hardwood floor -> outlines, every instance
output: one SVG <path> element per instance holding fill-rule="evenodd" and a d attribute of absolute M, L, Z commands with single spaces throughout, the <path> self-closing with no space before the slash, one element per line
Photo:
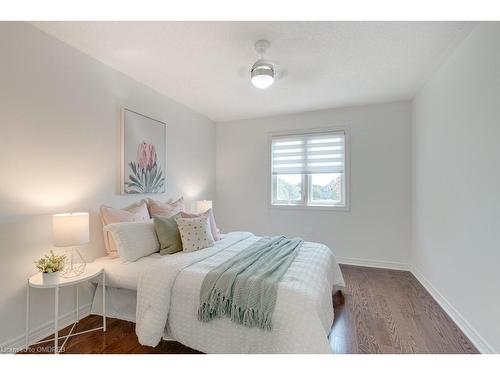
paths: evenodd
<path fill-rule="evenodd" d="M 336 314 L 330 338 L 330 342 L 334 353 L 464 353 L 479 353 L 474 346 L 410 272 L 341 265 L 346 284 L 345 297 L 345 304 L 335 309 Z"/>
<path fill-rule="evenodd" d="M 330 336 L 331 347 L 334 353 L 478 353 L 473 345 L 414 277 L 410 272 L 350 266 L 341 266 L 346 283 L 345 304 L 335 307 L 335 319 Z M 189 354 L 200 353 L 177 342 L 163 341 L 155 348 L 141 346 L 136 339 L 134 323 L 109 318 L 107 332 L 96 331 L 71 338 L 66 345 L 64 353 L 147 353 L 156 354 L 163 353 L 177 354 L 184 353 Z M 90 316 L 80 320 L 77 331 L 81 331 L 99 326 L 102 317 Z M 52 342 L 31 346 L 30 353 L 44 353 L 51 352 Z M 60 335 L 67 334 L 68 328 L 61 331 Z"/>

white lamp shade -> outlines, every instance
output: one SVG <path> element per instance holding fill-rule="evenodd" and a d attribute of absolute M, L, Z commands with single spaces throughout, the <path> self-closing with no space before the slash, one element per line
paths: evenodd
<path fill-rule="evenodd" d="M 89 214 L 86 212 L 81 212 L 77 213 L 69 213 L 53 215 L 53 246 L 64 247 L 81 245 L 89 242 Z"/>
<path fill-rule="evenodd" d="M 260 89 L 264 89 L 269 87 L 273 84 L 274 80 L 275 79 L 271 76 L 266 74 L 262 74 L 260 75 L 256 75 L 251 78 L 251 81 L 254 86 Z"/>
<path fill-rule="evenodd" d="M 212 208 L 212 201 L 210 200 L 200 200 L 195 202 L 195 211 L 198 213 L 202 213 L 207 211 L 207 210 Z"/>

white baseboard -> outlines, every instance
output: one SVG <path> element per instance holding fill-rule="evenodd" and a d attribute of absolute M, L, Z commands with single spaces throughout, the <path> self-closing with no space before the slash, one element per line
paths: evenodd
<path fill-rule="evenodd" d="M 493 354 L 497 353 L 493 347 L 488 343 L 458 311 L 433 285 L 428 279 L 426 279 L 420 271 L 414 267 L 411 267 L 411 272 L 448 315 L 469 339 L 482 354 Z"/>
<path fill-rule="evenodd" d="M 388 261 L 382 261 L 366 259 L 355 258 L 341 257 L 336 257 L 337 262 L 340 264 L 359 266 L 388 269 L 410 271 L 410 265 L 405 263 L 396 262 Z"/>
<path fill-rule="evenodd" d="M 30 344 L 37 342 L 48 336 L 54 334 L 54 319 L 30 330 Z M 25 349 L 25 333 L 17 337 L 0 344 L 0 353 L 14 353 Z M 76 309 L 75 309 L 59 317 L 59 329 L 62 329 L 74 323 Z M 82 319 L 90 314 L 91 307 L 91 303 L 79 307 L 79 317 Z"/>

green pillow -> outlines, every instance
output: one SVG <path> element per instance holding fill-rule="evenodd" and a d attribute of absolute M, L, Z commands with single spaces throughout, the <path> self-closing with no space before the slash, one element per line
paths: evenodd
<path fill-rule="evenodd" d="M 179 230 L 175 218 L 182 216 L 179 213 L 171 217 L 153 215 L 154 223 L 155 230 L 160 244 L 160 254 L 163 255 L 173 254 L 177 252 L 182 251 L 182 243 Z"/>

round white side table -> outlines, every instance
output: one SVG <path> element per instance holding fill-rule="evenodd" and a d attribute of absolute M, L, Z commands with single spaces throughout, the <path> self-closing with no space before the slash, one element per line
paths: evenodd
<path fill-rule="evenodd" d="M 26 321 L 26 341 L 25 346 L 27 351 L 30 344 L 30 288 L 45 289 L 54 288 L 55 299 L 54 310 L 54 354 L 59 354 L 70 337 L 93 331 L 100 330 L 106 331 L 105 288 L 105 273 L 102 267 L 89 263 L 82 274 L 74 277 L 68 278 L 60 277 L 58 281 L 51 283 L 44 282 L 41 273 L 36 274 L 29 278 L 27 286 Z M 79 311 L 78 288 L 79 284 L 100 276 L 102 277 L 103 307 L 103 326 L 76 333 L 72 333 L 76 325 L 79 321 Z M 58 337 L 59 309 L 59 289 L 68 286 L 74 286 L 76 295 L 76 314 L 75 321 L 68 335 Z M 59 339 L 66 338 L 60 348 L 58 345 Z M 51 341 L 52 339 L 36 342 L 41 343 Z"/>

